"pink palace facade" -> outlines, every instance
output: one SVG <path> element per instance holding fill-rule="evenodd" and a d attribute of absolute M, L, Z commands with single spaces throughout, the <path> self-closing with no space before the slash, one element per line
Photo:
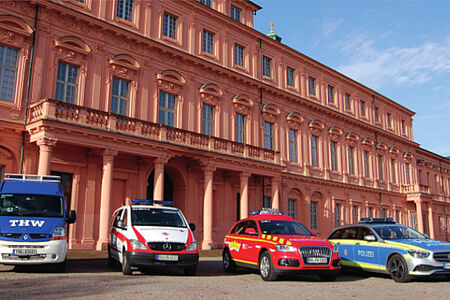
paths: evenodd
<path fill-rule="evenodd" d="M 241 0 L 164 1 L 152 0 L 62 0 L 32 1 L 2 1 L 0 8 L 0 173 L 58 174 L 63 178 L 69 208 L 77 211 L 77 222 L 69 228 L 69 240 L 71 249 L 104 249 L 111 215 L 116 208 L 134 198 L 171 199 L 197 227 L 196 236 L 203 250 L 220 247 L 226 232 L 235 221 L 262 207 L 273 207 L 287 212 L 323 237 L 335 226 L 356 222 L 362 217 L 391 217 L 439 240 L 449 240 L 450 214 L 450 160 L 421 148 L 413 139 L 412 122 L 413 112 L 388 98 L 281 43 L 275 33 L 263 34 L 253 29 L 253 17 L 261 7 L 251 1 Z"/>

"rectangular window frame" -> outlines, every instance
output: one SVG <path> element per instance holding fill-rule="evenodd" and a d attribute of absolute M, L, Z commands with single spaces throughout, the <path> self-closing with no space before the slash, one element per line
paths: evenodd
<path fill-rule="evenodd" d="M 314 135 L 312 135 L 311 138 L 311 165 L 314 167 L 319 167 L 319 148 L 318 150 L 319 144 L 318 146 L 319 141 L 319 137 Z"/>
<path fill-rule="evenodd" d="M 264 121 L 264 148 L 268 150 L 273 150 L 273 135 L 274 131 L 273 130 L 274 124 L 270 122 Z"/>
<path fill-rule="evenodd" d="M 288 199 L 288 215 L 295 220 L 297 219 L 296 216 L 296 200 L 294 199 Z"/>
<path fill-rule="evenodd" d="M 354 175 L 355 175 L 354 157 L 354 147 L 350 146 L 349 146 L 347 150 L 348 156 L 347 154 L 348 160 L 348 170 L 349 174 Z"/>
<path fill-rule="evenodd" d="M 64 61 L 59 61 L 58 64 L 56 86 L 55 99 L 68 103 L 77 104 L 78 93 L 79 71 L 78 73 L 79 66 L 74 65 L 68 63 Z"/>
<path fill-rule="evenodd" d="M 241 22 L 242 16 L 242 10 L 239 8 L 235 6 L 231 5 L 230 8 L 230 17 L 234 20 L 238 22 Z"/>
<path fill-rule="evenodd" d="M 245 115 L 238 113 L 236 113 L 235 118 L 235 142 L 245 144 L 245 138 L 246 140 L 245 133 Z"/>
<path fill-rule="evenodd" d="M 202 104 L 202 131 L 201 133 L 205 135 L 212 136 L 214 135 L 214 106 L 206 104 Z"/>
<path fill-rule="evenodd" d="M 316 79 L 314 77 L 310 76 L 308 78 L 308 92 L 310 96 L 316 96 L 316 82 L 315 84 Z"/>
<path fill-rule="evenodd" d="M 365 178 L 369 179 L 370 177 L 370 162 L 369 151 L 363 151 L 363 156 L 364 170 L 364 174 Z"/>
<path fill-rule="evenodd" d="M 347 111 L 351 111 L 351 95 L 347 93 L 346 92 L 344 98 L 345 104 L 345 108 Z"/>
<path fill-rule="evenodd" d="M 286 78 L 287 86 L 291 87 L 295 87 L 295 83 L 294 78 L 295 70 L 293 68 L 289 67 L 287 67 L 286 72 Z"/>
<path fill-rule="evenodd" d="M 338 157 L 337 152 L 337 142 L 333 141 L 330 142 L 330 147 L 331 165 L 331 170 L 334 171 L 338 171 L 338 167 L 337 158 Z"/>
<path fill-rule="evenodd" d="M 330 85 L 328 85 L 328 90 L 327 88 L 328 96 L 328 103 L 331 104 L 335 104 L 334 93 L 334 87 Z"/>
<path fill-rule="evenodd" d="M 267 56 L 263 56 L 262 63 L 262 74 L 264 77 L 271 78 L 272 73 L 271 70 L 271 63 L 272 59 L 271 58 Z"/>
<path fill-rule="evenodd" d="M 130 82 L 126 80 L 116 77 L 114 77 L 112 86 L 111 95 L 111 106 L 110 111 L 113 113 L 125 116 L 128 116 L 128 111 L 130 100 Z"/>
<path fill-rule="evenodd" d="M 313 230 L 317 231 L 318 229 L 318 214 L 317 210 L 318 206 L 318 202 L 317 202 L 314 201 L 310 202 L 310 208 L 311 226 L 311 230 Z"/>
<path fill-rule="evenodd" d="M 291 129 L 290 128 L 288 132 L 289 140 L 289 161 L 292 162 L 298 162 L 297 151 L 298 153 L 297 140 L 297 130 Z"/>
<path fill-rule="evenodd" d="M 134 0 L 117 0 L 116 11 L 116 17 L 124 20 L 129 22 L 133 22 L 133 20 Z"/>
<path fill-rule="evenodd" d="M 167 126 L 172 127 L 176 127 L 176 115 L 177 95 L 168 93 L 160 90 L 159 96 L 160 95 L 159 99 L 158 116 L 158 123 Z"/>
<path fill-rule="evenodd" d="M 15 98 L 15 90 L 16 86 L 19 54 L 19 50 L 4 45 L 0 45 L 0 53 L 2 54 L 0 58 L 0 100 L 10 102 L 14 102 Z"/>
<path fill-rule="evenodd" d="M 236 43 L 234 47 L 234 62 L 235 66 L 244 67 L 244 55 L 245 47 Z"/>
<path fill-rule="evenodd" d="M 165 12 L 163 16 L 163 30 L 162 34 L 166 37 L 171 39 L 176 40 L 177 38 L 178 17 L 172 14 Z"/>

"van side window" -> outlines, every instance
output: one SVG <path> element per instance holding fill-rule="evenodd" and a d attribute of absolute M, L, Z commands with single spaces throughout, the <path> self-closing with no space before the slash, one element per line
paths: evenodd
<path fill-rule="evenodd" d="M 119 220 L 122 212 L 122 210 L 119 210 L 115 212 L 113 216 L 113 227 L 117 227 L 118 223 Z"/>
<path fill-rule="evenodd" d="M 123 225 L 124 228 L 128 227 L 127 226 L 127 221 L 128 219 L 127 214 L 128 210 L 126 209 L 125 209 L 122 217 Z"/>
<path fill-rule="evenodd" d="M 246 227 L 247 221 L 243 221 L 243 222 L 238 223 L 233 229 L 231 233 L 232 234 L 244 234 L 245 229 Z"/>

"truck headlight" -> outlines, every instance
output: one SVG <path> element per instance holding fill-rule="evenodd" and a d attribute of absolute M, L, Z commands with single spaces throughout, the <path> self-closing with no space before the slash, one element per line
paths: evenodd
<path fill-rule="evenodd" d="M 275 245 L 275 246 L 277 250 L 277 251 L 284 252 L 296 252 L 297 249 L 293 246 L 289 245 Z"/>
<path fill-rule="evenodd" d="M 196 251 L 198 247 L 198 245 L 196 241 L 192 242 L 186 249 L 186 251 Z"/>
<path fill-rule="evenodd" d="M 66 238 L 65 228 L 61 226 L 59 226 L 55 228 L 53 233 L 52 234 L 52 240 L 62 240 Z"/>
<path fill-rule="evenodd" d="M 143 243 L 137 240 L 131 239 L 130 242 L 131 247 L 133 250 L 137 249 L 141 250 L 145 250 L 148 248 Z"/>
<path fill-rule="evenodd" d="M 415 258 L 426 258 L 431 254 L 428 252 L 413 250 L 409 250 L 408 253 Z"/>

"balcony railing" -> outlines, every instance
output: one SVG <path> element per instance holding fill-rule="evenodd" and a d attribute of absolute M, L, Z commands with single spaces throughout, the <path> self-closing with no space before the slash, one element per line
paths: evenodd
<path fill-rule="evenodd" d="M 412 184 L 408 185 L 403 185 L 402 187 L 402 191 L 406 193 L 413 193 L 417 192 L 429 194 L 430 193 L 430 189 L 428 186 L 420 184 Z"/>
<path fill-rule="evenodd" d="M 61 121 L 70 124 L 96 129 L 109 130 L 107 131 L 126 134 L 132 136 L 155 140 L 198 149 L 208 151 L 266 162 L 280 164 L 280 156 L 278 152 L 250 145 L 246 145 L 228 140 L 201 134 L 177 128 L 131 118 L 124 116 L 71 104 L 51 99 L 45 99 L 30 106 L 30 110 L 28 123 L 47 119 Z"/>

